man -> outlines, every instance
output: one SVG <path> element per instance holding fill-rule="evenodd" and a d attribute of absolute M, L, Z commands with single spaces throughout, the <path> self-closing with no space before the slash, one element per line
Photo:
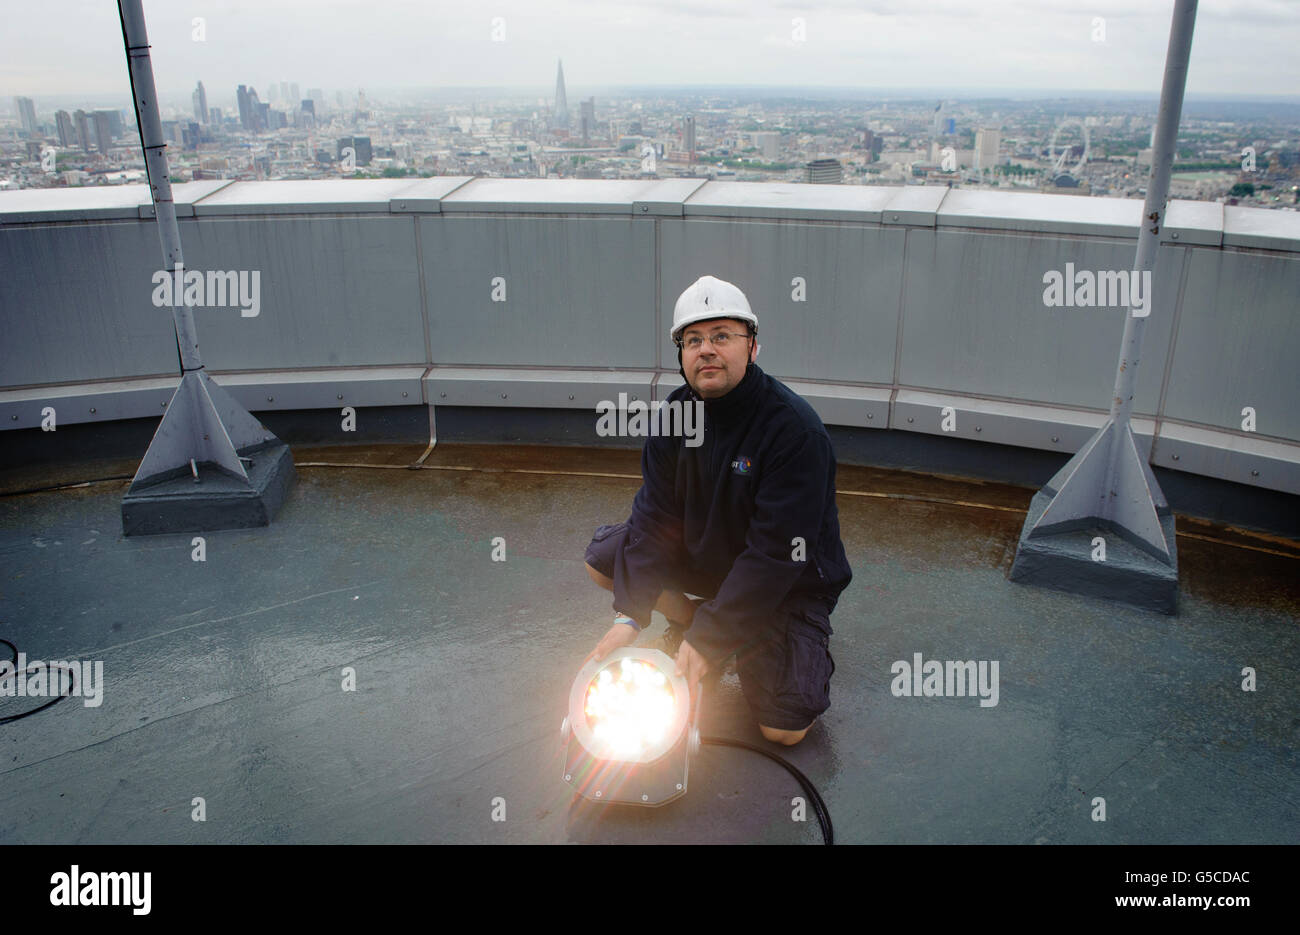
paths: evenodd
<path fill-rule="evenodd" d="M 829 704 L 831 613 L 852 576 L 840 537 L 835 495 L 835 457 L 826 428 L 808 403 L 757 367 L 757 318 L 739 287 L 704 275 L 682 293 L 675 306 L 671 337 L 677 345 L 680 371 L 687 382 L 667 397 L 687 405 L 704 401 L 704 443 L 690 448 L 681 437 L 652 433 L 642 449 L 642 483 L 627 523 L 599 527 L 586 553 L 588 572 L 596 583 L 614 593 L 615 622 L 588 658 L 598 658 L 634 642 L 656 608 L 670 621 L 665 649 L 676 650 L 677 668 L 691 687 L 735 653 L 743 693 L 767 740 L 788 745 L 798 743 Z"/>

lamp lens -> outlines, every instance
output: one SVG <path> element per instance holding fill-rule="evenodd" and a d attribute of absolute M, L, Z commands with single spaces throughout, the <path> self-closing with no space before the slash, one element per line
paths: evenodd
<path fill-rule="evenodd" d="M 605 745 L 616 756 L 637 756 L 649 747 L 662 741 L 673 720 L 675 697 L 670 681 L 658 668 L 642 660 L 625 658 L 600 670 L 588 685 L 585 702 L 585 713 L 594 737 Z"/>

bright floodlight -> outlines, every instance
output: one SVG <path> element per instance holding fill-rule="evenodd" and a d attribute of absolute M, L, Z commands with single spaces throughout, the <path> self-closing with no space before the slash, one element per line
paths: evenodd
<path fill-rule="evenodd" d="M 570 691 L 569 713 L 562 725 L 562 741 L 566 747 L 564 777 L 581 795 L 594 801 L 658 805 L 684 794 L 687 785 L 688 755 L 698 751 L 698 729 L 688 723 L 690 716 L 690 694 L 684 678 L 674 674 L 674 661 L 659 650 L 626 648 L 583 666 Z"/>
<path fill-rule="evenodd" d="M 586 694 L 585 715 L 596 740 L 614 752 L 620 758 L 639 756 L 645 749 L 659 743 L 672 723 L 674 710 L 674 696 L 672 688 L 663 672 L 646 662 L 626 657 L 617 663 L 606 667 L 589 683 Z"/>

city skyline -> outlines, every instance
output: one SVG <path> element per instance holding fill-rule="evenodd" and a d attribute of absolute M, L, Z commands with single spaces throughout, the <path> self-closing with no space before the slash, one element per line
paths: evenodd
<path fill-rule="evenodd" d="M 158 95 L 174 181 L 426 177 L 455 174 L 504 178 L 691 178 L 862 185 L 941 184 L 952 187 L 1140 198 L 1150 164 L 1160 73 L 1140 90 L 1011 88 L 951 81 L 938 88 L 798 84 L 835 73 L 835 49 L 854 36 L 847 25 L 834 40 L 819 40 L 832 22 L 915 24 L 903 33 L 924 37 L 929 58 L 942 54 L 957 24 L 969 27 L 959 42 L 965 56 L 982 62 L 977 82 L 1006 81 L 1013 73 L 1030 73 L 1044 54 L 1058 62 L 1051 77 L 1064 81 L 1096 79 L 1098 70 L 1069 72 L 1069 55 L 1114 62 L 1121 48 L 1143 46 L 1121 57 L 1130 68 L 1162 60 L 1167 25 L 1155 21 L 1154 2 L 1135 13 L 1107 0 L 1089 7 L 1085 39 L 1079 36 L 1082 6 L 1066 0 L 999 0 L 971 19 L 969 5 L 923 0 L 920 14 L 891 2 L 848 13 L 830 4 L 788 16 L 792 33 L 783 48 L 767 33 L 769 84 L 737 84 L 744 76 L 737 67 L 692 85 L 682 51 L 718 31 L 718 8 L 686 0 L 668 9 L 706 24 L 679 48 L 641 43 L 675 84 L 602 83 L 607 75 L 584 72 L 600 43 L 579 41 L 575 60 L 563 53 L 538 66 L 533 84 L 506 84 L 516 73 L 496 66 L 532 67 L 544 36 L 562 16 L 530 31 L 531 17 L 500 11 L 478 20 L 493 34 L 474 64 L 455 73 L 459 85 L 385 87 L 364 51 L 376 45 L 352 37 L 343 45 L 274 42 L 277 78 L 261 62 L 229 85 L 204 58 L 231 49 L 225 36 L 249 17 L 217 5 L 176 42 L 176 7 L 168 7 L 150 30 L 151 57 L 191 52 L 185 66 L 194 79 Z M 1229 88 L 1187 92 L 1171 182 L 1173 196 L 1293 210 L 1300 204 L 1300 95 L 1269 94 L 1278 83 L 1262 79 L 1275 64 L 1250 45 L 1256 90 L 1235 96 Z M 0 190 L 129 184 L 145 178 L 129 89 L 12 95 L 13 116 L 0 114 Z M 1242 48 L 1217 59 L 1226 37 L 1217 20 L 1232 12 L 1236 30 L 1253 28 L 1265 44 L 1300 22 L 1300 8 L 1280 13 L 1275 0 L 1208 0 L 1202 69 L 1230 74 Z M 284 0 L 247 32 L 246 58 L 264 46 L 276 16 L 299 7 Z M 571 34 L 555 41 L 566 48 L 608 25 L 606 11 L 573 20 Z M 990 18 L 1031 9 L 1040 13 L 994 39 L 980 32 Z M 712 46 L 714 62 L 755 41 L 752 21 Z M 782 67 L 813 54 L 831 64 L 797 73 L 798 82 L 771 84 Z M 314 64 L 295 69 L 279 51 L 333 64 L 325 82 Z M 474 17 L 445 11 L 438 24 L 444 38 Z M 755 15 L 770 29 L 779 6 L 757 7 Z M 399 0 L 379 6 L 376 23 L 403 7 Z M 317 29 L 324 15 L 312 12 L 299 25 Z M 1032 38 L 1035 56 L 1015 57 Z M 621 10 L 620 30 L 636 19 Z M 491 86 L 464 83 L 490 75 Z M 654 27 L 673 30 L 671 16 Z"/>
<path fill-rule="evenodd" d="M 279 0 L 250 10 L 228 2 L 195 7 L 146 0 L 144 4 L 160 97 L 185 100 L 201 79 L 215 101 L 231 95 L 239 83 L 259 88 L 283 80 L 326 89 L 409 93 L 480 89 L 549 95 L 560 58 L 573 99 L 616 89 L 718 87 L 969 96 L 987 93 L 1157 95 L 1172 3 L 1066 2 L 1062 0 L 991 0 L 977 5 L 946 0 L 867 3 L 864 8 L 831 0 L 799 8 L 779 2 L 744 3 L 728 0 L 606 6 L 574 2 L 550 4 L 543 10 L 510 1 L 490 10 L 466 5 L 436 9 L 399 0 L 368 4 L 360 15 L 370 28 L 358 34 L 358 7 L 335 0 Z M 73 96 L 116 100 L 130 94 L 116 5 L 82 1 L 56 19 L 37 8 L 11 10 L 0 48 L 0 96 L 50 100 Z M 1268 0 L 1202 0 L 1186 85 L 1188 98 L 1300 99 L 1300 63 L 1291 52 L 1300 38 L 1300 5 Z"/>

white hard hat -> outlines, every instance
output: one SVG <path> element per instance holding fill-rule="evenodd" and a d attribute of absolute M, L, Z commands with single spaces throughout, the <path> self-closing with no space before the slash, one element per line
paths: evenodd
<path fill-rule="evenodd" d="M 699 278 L 680 295 L 675 305 L 670 339 L 676 341 L 684 328 L 693 323 L 705 320 L 721 318 L 739 319 L 750 323 L 756 332 L 758 321 L 743 292 L 733 284 L 708 275 Z"/>

